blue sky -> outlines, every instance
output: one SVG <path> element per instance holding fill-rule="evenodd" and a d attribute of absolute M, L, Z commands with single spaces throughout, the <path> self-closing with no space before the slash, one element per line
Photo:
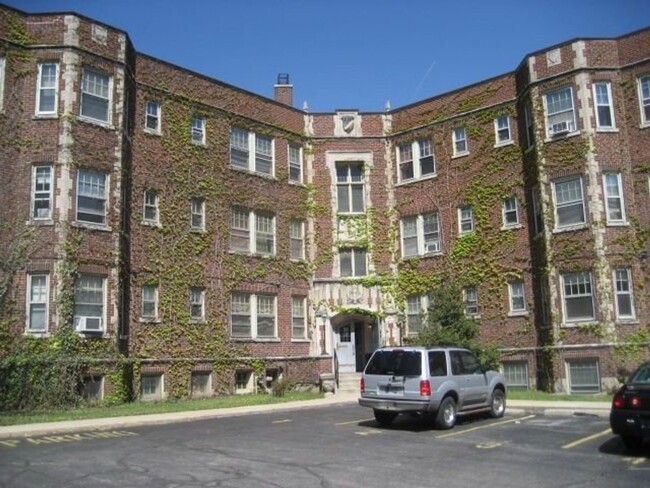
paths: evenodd
<path fill-rule="evenodd" d="M 289 73 L 294 87 L 294 104 L 300 108 L 306 100 L 311 112 L 329 112 L 339 108 L 354 108 L 364 111 L 383 111 L 387 99 L 396 108 L 514 70 L 526 54 L 577 37 L 613 37 L 650 26 L 650 0 L 272 0 L 0 0 L 4 3 L 28 12 L 76 12 L 126 31 L 139 51 L 267 97 L 271 97 L 278 73 Z"/>

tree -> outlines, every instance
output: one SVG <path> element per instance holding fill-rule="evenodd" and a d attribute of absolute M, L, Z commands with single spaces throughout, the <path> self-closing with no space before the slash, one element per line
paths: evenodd
<path fill-rule="evenodd" d="M 462 288 L 454 280 L 442 280 L 441 284 L 431 290 L 429 294 L 429 307 L 427 311 L 425 325 L 418 334 L 410 340 L 414 345 L 431 346 L 449 346 L 466 348 L 476 353 L 483 367 L 493 369 L 498 369 L 500 364 L 500 356 L 496 346 L 482 345 L 480 335 L 480 322 L 476 319 L 465 316 L 465 304 L 462 297 Z"/>

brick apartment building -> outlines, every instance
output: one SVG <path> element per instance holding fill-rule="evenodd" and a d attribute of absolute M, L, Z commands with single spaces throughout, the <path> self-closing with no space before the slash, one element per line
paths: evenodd
<path fill-rule="evenodd" d="M 480 321 L 482 340 L 501 349 L 503 367 L 511 386 L 573 392 L 607 391 L 630 365 L 650 355 L 649 241 L 650 219 L 650 28 L 613 39 L 575 39 L 525 56 L 515 71 L 406 106 L 373 113 L 349 109 L 319 114 L 295 108 L 289 76 L 279 75 L 273 100 L 137 52 L 125 32 L 74 13 L 29 14 L 0 5 L 0 228 L 2 341 L 51 340 L 64 326 L 72 327 L 99 351 L 94 373 L 87 378 L 87 394 L 102 399 L 117 387 L 108 356 L 130 362 L 133 391 L 143 399 L 254 391 L 259 380 L 278 375 L 316 385 L 329 375 L 359 372 L 374 347 L 404 343 L 422 326 L 431 288 L 450 275 L 462 285 L 467 314 Z"/>

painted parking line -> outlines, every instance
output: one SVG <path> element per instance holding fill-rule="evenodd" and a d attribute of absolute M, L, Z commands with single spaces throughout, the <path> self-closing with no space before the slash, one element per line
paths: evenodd
<path fill-rule="evenodd" d="M 376 420 L 373 418 L 368 418 L 364 419 L 361 419 L 350 421 L 336 423 L 333 425 L 337 426 L 341 426 L 353 424 L 358 423 L 366 422 Z"/>
<path fill-rule="evenodd" d="M 0 447 L 14 448 L 20 445 L 27 444 L 32 445 L 53 444 L 93 440 L 110 439 L 135 436 L 140 435 L 134 432 L 113 430 L 114 431 L 95 431 L 71 434 L 29 437 L 20 440 L 10 439 L 0 441 Z"/>
<path fill-rule="evenodd" d="M 520 417 L 492 423 L 471 428 L 465 429 L 459 429 L 449 433 L 435 436 L 438 438 L 446 438 L 456 436 L 475 431 L 480 430 L 496 427 L 507 424 L 512 423 L 516 423 L 522 421 L 531 419 L 535 417 L 535 415 L 527 415 L 529 416 Z"/>
<path fill-rule="evenodd" d="M 583 438 L 578 439 L 575 441 L 569 443 L 562 446 L 562 449 L 570 449 L 595 439 L 608 435 L 612 435 L 612 432 L 610 428 L 603 431 Z"/>
<path fill-rule="evenodd" d="M 279 424 L 286 423 L 290 423 L 293 421 L 290 419 L 284 419 L 280 420 L 272 421 L 272 424 Z"/>

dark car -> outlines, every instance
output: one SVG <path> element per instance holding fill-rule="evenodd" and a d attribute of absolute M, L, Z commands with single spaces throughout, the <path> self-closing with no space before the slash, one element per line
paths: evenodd
<path fill-rule="evenodd" d="M 622 441 L 628 448 L 635 449 L 642 447 L 645 439 L 650 439 L 650 360 L 640 366 L 631 376 L 627 382 L 618 390 L 613 399 L 610 415 L 610 425 L 613 432 L 621 437 Z"/>

